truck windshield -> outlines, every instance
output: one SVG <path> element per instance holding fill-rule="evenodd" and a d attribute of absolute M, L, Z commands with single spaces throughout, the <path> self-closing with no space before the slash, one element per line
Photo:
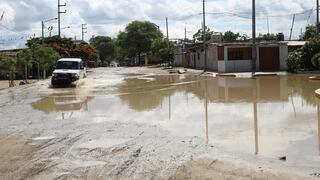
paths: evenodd
<path fill-rule="evenodd" d="M 65 61 L 59 61 L 59 63 L 58 61 L 55 69 L 79 69 L 79 62 Z"/>

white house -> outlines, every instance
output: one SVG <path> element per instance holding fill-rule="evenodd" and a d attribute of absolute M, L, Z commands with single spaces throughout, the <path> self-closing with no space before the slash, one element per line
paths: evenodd
<path fill-rule="evenodd" d="M 245 72 L 252 71 L 252 43 L 248 42 L 242 42 L 226 43 L 222 42 L 220 43 L 212 43 L 208 44 L 207 49 L 207 68 L 210 70 L 220 72 Z M 287 70 L 285 60 L 289 52 L 299 48 L 303 46 L 306 42 L 294 41 L 280 41 L 278 42 L 261 42 L 257 44 L 257 50 L 256 71 L 282 71 Z M 177 48 L 174 65 L 181 66 L 198 69 L 204 69 L 205 65 L 204 60 L 204 49 L 202 44 L 199 43 Z"/>

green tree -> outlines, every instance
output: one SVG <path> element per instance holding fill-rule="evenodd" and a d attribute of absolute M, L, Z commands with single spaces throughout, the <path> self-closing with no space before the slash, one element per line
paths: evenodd
<path fill-rule="evenodd" d="M 262 40 L 267 41 L 274 41 L 278 40 L 278 39 L 277 35 L 273 34 L 274 33 L 268 34 L 266 34 L 264 35 L 260 33 L 258 37 L 257 36 L 257 41 L 264 41 Z"/>
<path fill-rule="evenodd" d="M 115 39 L 114 41 L 111 37 L 105 36 L 97 36 L 90 39 L 90 45 L 96 49 L 99 53 L 99 55 L 100 59 L 104 62 L 106 62 L 110 63 L 110 62 L 114 57 L 115 59 Z"/>
<path fill-rule="evenodd" d="M 118 44 L 121 48 L 123 52 L 124 50 L 128 56 L 132 56 L 133 54 L 139 58 L 139 64 L 141 64 L 141 54 L 144 53 L 148 54 L 151 50 L 151 45 L 153 40 L 164 37 L 163 36 L 163 35 L 156 24 L 146 21 L 134 21 L 129 24 L 126 27 L 124 32 L 120 32 L 118 36 Z"/>
<path fill-rule="evenodd" d="M 306 28 L 306 30 L 304 34 L 303 35 L 303 40 L 308 40 L 315 39 L 316 37 L 316 29 L 315 25 L 307 25 Z"/>
<path fill-rule="evenodd" d="M 32 48 L 30 47 L 37 45 L 35 46 L 43 44 L 42 43 L 42 39 L 39 37 L 34 37 L 36 38 L 32 38 L 28 40 L 27 41 L 26 45 L 28 48 Z"/>
<path fill-rule="evenodd" d="M 194 41 L 203 41 L 204 37 L 203 39 L 203 28 L 202 28 L 198 30 L 197 33 L 196 32 L 193 36 Z M 206 26 L 205 29 L 205 41 L 209 41 L 211 38 L 214 32 L 210 30 L 210 28 Z"/>
<path fill-rule="evenodd" d="M 246 34 L 244 34 L 240 36 L 240 40 L 243 41 L 248 41 L 250 39 L 248 35 Z"/>
<path fill-rule="evenodd" d="M 229 41 L 230 42 L 238 40 L 240 38 L 240 34 L 239 33 L 235 33 L 231 31 L 226 31 L 223 36 L 223 41 Z"/>
<path fill-rule="evenodd" d="M 320 70 L 320 53 L 315 54 L 312 58 L 312 60 L 311 60 L 314 67 L 318 70 Z"/>
<path fill-rule="evenodd" d="M 60 57 L 60 55 L 55 51 L 51 48 L 43 46 L 37 46 L 34 53 L 35 61 L 39 63 L 40 67 L 43 71 L 43 76 L 45 80 L 46 77 L 46 71 L 53 67 L 53 66 Z"/>
<path fill-rule="evenodd" d="M 31 49 L 25 49 L 23 50 L 19 52 L 18 51 L 17 58 L 17 64 L 23 67 L 24 68 L 25 80 L 27 84 L 28 82 L 28 68 L 29 70 L 32 66 L 33 56 Z"/>
<path fill-rule="evenodd" d="M 65 49 L 71 49 L 75 47 L 75 45 L 72 40 L 71 38 L 61 38 L 58 36 L 54 36 L 50 37 L 45 37 L 43 41 L 42 40 L 42 38 L 38 37 L 32 38 L 29 40 L 27 40 L 26 46 L 30 48 L 34 45 L 42 45 L 42 42 L 44 42 L 44 46 L 45 45 L 51 46 L 52 44 L 56 44 Z"/>
<path fill-rule="evenodd" d="M 157 39 L 152 42 L 151 51 L 152 49 L 152 54 L 159 57 L 162 61 L 162 63 L 167 62 L 171 63 L 172 61 L 173 63 L 175 48 L 175 43 L 171 42 L 169 42 L 169 46 L 168 48 L 168 44 L 167 40 L 163 39 Z"/>
<path fill-rule="evenodd" d="M 288 72 L 295 73 L 299 70 L 301 69 L 301 55 L 302 57 L 301 51 L 294 51 L 290 53 L 289 53 L 286 59 L 286 63 L 288 68 Z"/>
<path fill-rule="evenodd" d="M 303 69 L 312 69 L 310 70 L 317 68 L 313 65 L 312 60 L 313 56 L 318 53 L 320 52 L 320 41 L 318 41 L 314 39 L 312 39 L 303 46 L 302 49 L 301 65 Z"/>
<path fill-rule="evenodd" d="M 73 49 L 68 52 L 70 52 L 70 56 L 73 57 L 81 58 L 86 64 L 89 62 L 97 62 L 98 58 L 99 60 L 99 55 L 97 50 L 89 45 L 90 44 L 84 43 L 80 43 L 82 44 L 76 45 Z"/>
<path fill-rule="evenodd" d="M 9 81 L 9 87 L 14 87 L 15 85 L 14 81 L 16 77 L 16 66 L 17 62 L 15 58 L 8 56 L 0 55 L 0 69 L 2 69 L 6 71 Z"/>

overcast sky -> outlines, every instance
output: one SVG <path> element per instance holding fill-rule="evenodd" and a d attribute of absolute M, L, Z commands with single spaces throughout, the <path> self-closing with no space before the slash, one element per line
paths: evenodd
<path fill-rule="evenodd" d="M 81 38 L 81 23 L 88 23 L 88 28 L 86 36 L 86 40 L 90 39 L 93 35 L 106 35 L 114 37 L 132 20 L 148 20 L 158 24 L 163 32 L 165 32 L 165 17 L 169 17 L 169 30 L 170 38 L 184 38 L 184 27 L 187 26 L 187 35 L 190 39 L 197 29 L 201 28 L 201 24 L 202 0 L 61 0 L 62 4 L 67 3 L 67 7 L 61 9 L 66 9 L 67 13 L 62 15 L 62 28 L 69 26 L 72 28 L 62 30 L 62 35 L 79 39 Z M 5 12 L 3 20 L 0 23 L 0 49 L 18 48 L 23 47 L 27 38 L 32 35 L 41 36 L 41 21 L 57 17 L 57 0 L 1 0 L 0 5 L 0 15 Z M 267 19 L 269 19 L 269 27 L 271 33 L 282 32 L 289 37 L 293 13 L 302 13 L 297 15 L 293 33 L 296 39 L 304 27 L 308 24 L 315 22 L 315 11 L 311 11 L 315 6 L 315 0 L 257 0 L 257 33 L 268 33 Z M 223 32 L 229 30 L 237 32 L 251 34 L 251 0 L 206 0 L 207 18 L 207 23 L 210 28 L 217 32 Z M 52 36 L 57 34 L 57 21 L 52 21 L 45 26 L 53 26 Z M 48 29 L 45 36 L 49 35 Z"/>

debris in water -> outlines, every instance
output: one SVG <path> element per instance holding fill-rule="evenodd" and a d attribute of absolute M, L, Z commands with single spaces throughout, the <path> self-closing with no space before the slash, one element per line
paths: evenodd
<path fill-rule="evenodd" d="M 314 173 L 309 175 L 312 175 L 310 176 L 316 177 L 320 177 L 320 173 Z"/>
<path fill-rule="evenodd" d="M 285 156 L 281 157 L 279 157 L 279 160 L 284 161 L 288 160 L 287 159 L 287 157 Z"/>

